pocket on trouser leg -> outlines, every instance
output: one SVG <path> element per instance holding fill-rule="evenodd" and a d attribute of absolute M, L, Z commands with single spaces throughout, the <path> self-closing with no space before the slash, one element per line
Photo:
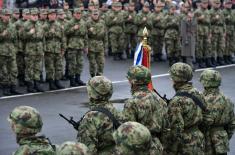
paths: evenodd
<path fill-rule="evenodd" d="M 217 131 L 213 132 L 213 134 L 211 136 L 212 143 L 216 153 L 217 154 L 225 153 L 229 151 L 229 147 L 228 138 L 227 132 L 224 130 L 222 131 Z"/>

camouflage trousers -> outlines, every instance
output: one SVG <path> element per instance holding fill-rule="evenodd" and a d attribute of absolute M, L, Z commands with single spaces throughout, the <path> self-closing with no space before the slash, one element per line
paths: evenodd
<path fill-rule="evenodd" d="M 105 60 L 104 51 L 102 52 L 95 52 L 89 51 L 88 55 L 86 56 L 88 56 L 89 64 L 90 75 L 102 75 L 103 73 L 104 66 Z"/>
<path fill-rule="evenodd" d="M 68 71 L 68 73 L 69 76 L 73 76 L 77 74 L 81 74 L 83 67 L 83 51 L 80 49 L 68 49 L 67 54 Z"/>
<path fill-rule="evenodd" d="M 235 38 L 235 35 L 233 35 L 227 34 L 227 35 L 225 39 L 225 51 L 224 55 L 229 56 L 231 56 L 235 49 L 235 44 L 234 46 L 235 41 L 234 36 Z"/>
<path fill-rule="evenodd" d="M 41 67 L 43 56 L 41 55 L 25 55 L 25 59 L 24 57 L 25 63 L 25 81 L 30 81 L 34 80 L 39 81 L 40 79 L 40 75 L 42 71 L 42 67 Z"/>
<path fill-rule="evenodd" d="M 24 76 L 25 68 L 24 53 L 22 52 L 18 52 L 16 56 L 17 67 L 18 69 L 19 76 Z"/>
<path fill-rule="evenodd" d="M 181 52 L 180 44 L 180 40 L 178 39 L 165 38 L 165 44 L 167 53 L 167 57 L 170 58 L 179 58 L 180 56 L 180 50 Z"/>
<path fill-rule="evenodd" d="M 137 44 L 137 41 L 136 34 L 126 33 L 124 39 L 125 40 L 124 44 L 124 48 L 127 49 L 130 47 L 131 50 L 135 49 Z"/>
<path fill-rule="evenodd" d="M 16 57 L 14 56 L 0 56 L 0 84 L 3 85 L 16 85 L 16 83 L 18 72 L 16 62 Z"/>
<path fill-rule="evenodd" d="M 198 35 L 196 40 L 196 44 L 195 57 L 199 59 L 206 58 L 208 58 L 212 56 L 211 52 L 210 39 L 209 41 L 208 36 L 204 35 Z"/>
<path fill-rule="evenodd" d="M 225 52 L 225 42 L 224 37 L 222 33 L 217 33 L 219 34 L 212 34 L 211 43 L 212 57 L 217 57 L 215 56 L 219 57 L 223 57 L 225 53 L 224 50 Z"/>
<path fill-rule="evenodd" d="M 120 34 L 110 33 L 109 36 L 111 46 L 112 52 L 113 53 L 123 53 L 124 48 L 123 47 L 125 46 L 123 46 L 125 42 L 124 38 L 124 34 Z"/>
<path fill-rule="evenodd" d="M 153 53 L 153 55 L 162 55 L 162 52 L 164 40 L 164 36 L 152 35 L 151 38 L 151 42 Z"/>
<path fill-rule="evenodd" d="M 57 53 L 45 52 L 44 58 L 45 60 L 46 76 L 47 79 L 50 80 L 60 80 L 62 78 L 63 72 L 63 58 L 61 54 L 62 53 Z"/>

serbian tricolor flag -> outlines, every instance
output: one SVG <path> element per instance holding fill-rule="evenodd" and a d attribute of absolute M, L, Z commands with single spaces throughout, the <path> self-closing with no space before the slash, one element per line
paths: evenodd
<path fill-rule="evenodd" d="M 145 46 L 145 44 L 144 46 L 142 42 L 137 45 L 134 57 L 134 65 L 141 65 L 146 67 L 150 69 L 150 49 L 148 45 Z M 149 82 L 148 88 L 151 90 L 153 90 L 152 81 L 150 84 Z"/>

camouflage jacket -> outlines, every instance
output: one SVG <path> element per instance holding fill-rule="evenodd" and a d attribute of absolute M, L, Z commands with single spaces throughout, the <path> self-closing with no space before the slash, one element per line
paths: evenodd
<path fill-rule="evenodd" d="M 178 16 L 171 14 L 167 14 L 165 18 L 164 17 L 165 33 L 164 37 L 168 39 L 179 39 L 179 27 L 180 23 L 179 16 Z"/>
<path fill-rule="evenodd" d="M 106 34 L 106 27 L 105 22 L 101 19 L 97 20 L 99 21 L 95 21 L 91 19 L 87 22 L 88 38 L 88 47 L 89 51 L 95 52 L 104 51 L 105 45 L 107 41 Z"/>
<path fill-rule="evenodd" d="M 66 48 L 66 40 L 64 34 L 64 30 L 59 22 L 55 21 L 50 21 L 46 23 L 44 28 L 46 33 L 45 34 L 45 41 L 46 45 L 45 46 L 45 50 L 46 52 L 55 53 L 61 53 L 61 50 Z"/>
<path fill-rule="evenodd" d="M 107 14 L 106 23 L 109 28 L 109 32 L 112 33 L 119 34 L 123 33 L 124 16 L 124 15 L 122 11 L 118 12 L 114 11 L 109 11 L 109 14 Z"/>
<path fill-rule="evenodd" d="M 23 41 L 20 35 L 20 32 L 23 27 L 22 28 L 23 22 L 21 19 L 15 20 L 17 19 L 15 19 L 11 21 L 13 25 L 14 25 L 16 29 L 17 37 L 14 43 L 15 43 L 15 46 L 17 53 L 18 51 L 23 52 L 24 51 L 23 42 Z"/>
<path fill-rule="evenodd" d="M 214 34 L 224 34 L 225 32 L 226 27 L 225 26 L 225 20 L 224 15 L 221 9 L 216 9 L 218 10 L 212 9 L 210 11 L 211 27 L 211 33 Z"/>
<path fill-rule="evenodd" d="M 115 143 L 113 139 L 112 134 L 114 129 L 113 127 L 113 123 L 108 116 L 107 116 L 103 113 L 96 111 L 88 111 L 90 112 L 86 113 L 82 120 L 78 129 L 78 141 L 83 143 L 88 146 L 89 150 L 95 155 L 99 154 L 100 155 L 108 155 L 113 154 Z M 119 112 L 114 108 L 112 104 L 107 101 L 95 101 L 90 103 L 91 108 L 89 109 L 92 109 L 96 107 L 100 107 L 108 109 L 114 116 L 117 120 L 122 121 L 122 118 Z"/>
<path fill-rule="evenodd" d="M 135 24 L 137 25 L 138 29 L 137 35 L 139 36 L 143 36 L 143 31 L 145 27 L 149 30 L 147 31 L 151 31 L 152 27 L 152 22 L 150 17 L 151 13 L 150 12 L 146 13 L 144 12 L 140 12 L 136 15 L 135 20 Z M 143 19 L 146 18 L 146 21 Z"/>
<path fill-rule="evenodd" d="M 15 39 L 16 41 L 17 36 L 17 32 L 14 23 L 13 25 L 11 21 L 10 23 L 10 21 L 6 23 L 2 21 L 0 21 L 0 55 L 5 56 L 14 56 L 16 54 L 16 50 L 14 44 Z"/>
<path fill-rule="evenodd" d="M 226 34 L 230 36 L 234 36 L 235 34 L 235 11 L 231 9 L 224 9 L 223 12 L 225 20 L 226 28 Z"/>
<path fill-rule="evenodd" d="M 65 27 L 65 32 L 67 39 L 67 44 L 68 42 L 67 48 L 76 49 L 82 49 L 87 48 L 87 26 L 84 20 L 82 19 L 78 20 L 74 18 L 73 17 L 70 21 L 66 22 Z M 77 25 L 80 27 L 77 29 L 72 28 L 76 25 Z"/>
<path fill-rule="evenodd" d="M 201 9 L 197 9 L 195 12 L 195 16 L 197 20 L 198 25 L 197 28 L 197 34 L 201 36 L 208 36 L 210 33 L 210 25 L 211 27 L 210 19 L 209 10 L 205 9 L 206 10 Z"/>
<path fill-rule="evenodd" d="M 20 146 L 14 154 L 15 155 L 29 155 L 33 154 L 38 155 L 56 155 L 55 151 L 49 143 L 47 139 L 43 136 L 31 136 L 33 137 L 21 138 L 18 143 Z"/>
<path fill-rule="evenodd" d="M 124 28 L 124 32 L 130 34 L 136 34 L 137 32 L 137 27 L 134 21 L 136 14 L 136 12 L 134 11 L 132 12 L 128 11 L 130 12 L 126 12 Z M 130 19 L 128 18 L 131 17 Z"/>
<path fill-rule="evenodd" d="M 163 13 L 163 11 L 158 13 L 157 12 L 153 12 L 151 15 L 151 18 L 153 26 L 151 33 L 151 35 L 160 36 L 164 36 L 164 32 L 165 28 L 164 21 L 165 13 Z"/>

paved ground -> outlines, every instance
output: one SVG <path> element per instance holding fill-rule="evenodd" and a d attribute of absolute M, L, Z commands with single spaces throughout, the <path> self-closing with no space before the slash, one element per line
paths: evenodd
<path fill-rule="evenodd" d="M 42 133 L 49 137 L 53 143 L 59 144 L 67 140 L 76 140 L 76 131 L 68 124 L 62 119 L 58 116 L 58 112 L 68 116 L 74 116 L 74 120 L 78 120 L 88 109 L 86 101 L 88 101 L 86 89 L 84 88 L 78 88 L 78 89 L 55 92 L 49 92 L 41 94 L 25 96 L 10 98 L 0 98 L 0 155 L 10 155 L 17 147 L 15 140 L 15 136 L 12 132 L 8 123 L 6 119 L 9 113 L 15 106 L 22 105 L 27 105 L 32 106 L 38 109 L 41 113 L 44 124 L 43 128 Z M 129 67 L 132 63 L 132 61 L 115 62 L 107 58 L 105 70 L 105 75 L 113 81 L 114 81 L 114 93 L 112 99 L 118 99 L 130 97 L 130 88 L 128 83 L 125 78 L 126 72 Z M 171 86 L 171 82 L 168 75 L 167 76 L 168 67 L 166 63 L 152 63 L 152 74 L 158 76 L 154 76 L 153 82 L 156 89 L 162 94 L 166 94 L 169 98 L 173 96 L 174 92 Z M 235 77 L 235 67 L 233 66 L 224 68 L 218 69 L 223 76 L 223 84 L 221 88 L 225 94 L 229 96 L 235 103 L 234 89 L 235 91 L 235 85 L 234 81 Z M 196 71 L 193 81 L 194 85 L 199 89 L 202 90 L 201 84 L 198 81 L 201 71 Z M 230 142 L 230 155 L 235 155 L 235 135 Z M 85 70 L 83 73 L 82 77 L 86 82 L 89 78 L 88 74 L 89 75 L 87 63 L 87 60 L 85 60 Z M 115 106 L 120 110 L 122 110 L 123 104 L 121 103 L 116 103 Z M 66 86 L 69 82 L 65 82 Z M 45 88 L 47 87 L 45 84 Z"/>

